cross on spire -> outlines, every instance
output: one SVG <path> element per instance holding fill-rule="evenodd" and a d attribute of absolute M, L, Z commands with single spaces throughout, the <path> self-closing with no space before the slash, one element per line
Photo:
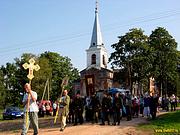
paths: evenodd
<path fill-rule="evenodd" d="M 100 47 L 104 47 L 103 40 L 102 41 L 102 36 L 100 26 L 98 14 L 98 0 L 96 0 L 95 15 L 95 19 L 93 29 L 93 33 L 92 34 L 90 48 L 93 47 L 97 47 L 95 48 Z"/>
<path fill-rule="evenodd" d="M 98 0 L 96 0 L 96 2 L 95 13 L 99 12 L 98 11 Z"/>

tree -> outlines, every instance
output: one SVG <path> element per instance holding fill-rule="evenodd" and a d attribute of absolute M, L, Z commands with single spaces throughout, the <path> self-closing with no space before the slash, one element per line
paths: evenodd
<path fill-rule="evenodd" d="M 19 83 L 17 80 L 16 76 L 17 68 L 15 64 L 7 63 L 5 67 L 3 66 L 2 65 L 1 69 L 3 73 L 3 77 L 4 81 L 3 84 L 5 85 L 6 95 L 5 102 L 6 100 L 6 105 L 19 105 L 20 99 L 20 95 L 18 87 Z"/>
<path fill-rule="evenodd" d="M 68 88 L 71 89 L 73 81 L 79 79 L 79 73 L 77 69 L 72 66 L 71 60 L 67 57 L 60 56 L 58 53 L 50 52 L 46 52 L 42 54 L 41 53 L 40 58 L 46 58 L 49 62 L 50 68 L 51 66 L 52 70 L 51 76 L 52 74 L 51 83 L 51 98 L 52 100 L 56 100 L 59 95 L 60 95 L 61 89 L 60 85 L 62 81 L 63 78 L 67 75 L 69 78 L 69 83 Z"/>
<path fill-rule="evenodd" d="M 119 42 L 112 45 L 112 49 L 113 47 L 115 50 L 111 55 L 109 59 L 109 61 L 112 61 L 112 66 L 118 68 L 122 69 L 123 68 L 127 70 L 128 71 L 128 75 L 129 85 L 132 90 L 132 82 L 136 80 L 139 85 L 143 78 L 145 78 L 150 65 L 149 62 L 149 57 L 147 57 L 148 51 L 149 50 L 147 42 L 149 37 L 143 34 L 143 30 L 135 28 L 134 29 L 130 29 L 130 31 L 124 35 L 117 38 L 119 38 Z M 139 75 L 135 77 L 134 74 L 135 74 Z"/>
<path fill-rule="evenodd" d="M 1 103 L 0 101 L 0 106 L 1 110 L 3 108 L 5 108 L 6 104 L 6 99 L 7 93 L 6 95 L 7 90 L 5 89 L 4 82 L 4 77 L 3 72 L 0 68 L 0 99 Z"/>
<path fill-rule="evenodd" d="M 177 96 L 180 97 L 180 82 L 179 84 L 180 80 L 180 51 L 177 51 L 178 61 L 177 59 L 178 64 L 177 62 L 178 67 L 177 65 L 178 71 L 178 77 L 176 81 L 176 82 Z"/>
<path fill-rule="evenodd" d="M 167 86 L 168 82 L 172 84 L 176 84 L 175 81 L 177 78 L 177 56 L 177 43 L 175 40 L 169 33 L 165 28 L 159 27 L 153 31 L 149 37 L 149 45 L 152 51 L 151 53 L 152 59 L 152 63 L 151 74 L 160 85 L 159 86 L 161 90 L 161 95 L 163 94 L 167 94 Z"/>
<path fill-rule="evenodd" d="M 35 55 L 30 53 L 25 53 L 19 58 L 15 58 L 15 63 L 7 63 L 6 66 L 2 66 L 0 69 L 0 95 L 1 105 L 4 106 L 9 105 L 13 105 L 20 106 L 21 104 L 22 99 L 24 91 L 24 84 L 29 82 L 28 77 L 27 79 L 28 71 L 29 70 L 25 70 L 22 66 L 25 62 L 29 63 L 29 58 L 34 58 L 36 63 L 34 63 L 40 65 L 40 69 L 38 72 L 34 72 L 34 76 L 35 76 L 32 81 L 31 84 L 32 89 L 36 91 L 38 94 L 38 100 L 40 100 L 42 96 L 46 81 L 47 81 L 48 78 L 51 86 L 50 99 L 52 100 L 56 100 L 60 94 L 61 90 L 60 86 L 63 78 L 67 75 L 69 78 L 69 83 L 68 88 L 71 89 L 73 81 L 77 80 L 80 78 L 78 70 L 72 66 L 71 60 L 67 57 L 60 56 L 58 53 L 50 52 L 45 52 L 38 56 Z"/>

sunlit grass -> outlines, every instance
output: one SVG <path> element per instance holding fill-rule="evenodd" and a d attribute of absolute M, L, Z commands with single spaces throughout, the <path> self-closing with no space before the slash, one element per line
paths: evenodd
<path fill-rule="evenodd" d="M 175 112 L 169 112 L 171 113 L 164 114 L 160 116 L 156 119 L 155 120 L 151 120 L 150 123 L 141 125 L 139 125 L 139 128 L 142 130 L 152 131 L 157 134 L 175 134 L 179 133 L 180 135 L 180 112 L 179 110 Z"/>

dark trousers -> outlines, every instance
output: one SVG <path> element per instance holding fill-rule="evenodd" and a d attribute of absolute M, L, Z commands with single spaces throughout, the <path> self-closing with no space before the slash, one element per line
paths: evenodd
<path fill-rule="evenodd" d="M 144 105 L 140 105 L 140 114 L 144 115 L 143 114 L 144 108 Z"/>
<path fill-rule="evenodd" d="M 173 111 L 174 110 L 175 112 L 176 108 L 176 104 L 177 103 L 173 102 L 171 104 L 171 111 Z"/>
<path fill-rule="evenodd" d="M 86 108 L 85 115 L 86 121 L 90 121 L 91 119 L 91 110 L 88 108 Z"/>
<path fill-rule="evenodd" d="M 92 108 L 90 109 L 89 110 L 89 120 L 92 121 L 93 121 L 93 113 L 94 113 Z"/>
<path fill-rule="evenodd" d="M 114 123 L 113 123 L 115 126 L 117 121 L 119 126 L 120 122 L 120 110 L 121 109 L 117 110 L 114 112 L 113 113 L 113 119 Z"/>
<path fill-rule="evenodd" d="M 83 114 L 82 110 L 75 110 L 75 124 L 77 124 L 79 122 L 77 121 L 78 119 L 80 124 L 84 123 L 83 122 L 83 119 L 82 112 Z"/>
<path fill-rule="evenodd" d="M 72 111 L 69 112 L 68 122 L 70 123 L 74 123 L 74 112 Z"/>
<path fill-rule="evenodd" d="M 165 104 L 164 107 L 165 110 L 168 111 L 169 111 L 169 104 Z"/>
<path fill-rule="evenodd" d="M 126 109 L 126 113 L 127 119 L 128 121 L 132 119 L 132 113 L 131 106 L 127 106 L 125 107 Z"/>
<path fill-rule="evenodd" d="M 138 106 L 134 106 L 134 115 L 132 115 L 138 117 L 139 115 L 139 106 L 137 105 Z"/>
<path fill-rule="evenodd" d="M 108 125 L 110 125 L 110 116 L 109 112 L 105 111 L 102 111 L 102 124 L 105 124 L 105 121 L 108 121 Z"/>
<path fill-rule="evenodd" d="M 53 116 L 56 116 L 56 113 L 57 109 L 53 109 Z"/>
<path fill-rule="evenodd" d="M 150 113 L 152 117 L 152 119 L 155 119 L 156 117 L 157 107 L 156 106 L 152 106 L 151 108 L 150 106 Z"/>
<path fill-rule="evenodd" d="M 92 119 L 92 123 L 96 122 L 97 124 L 98 122 L 98 117 L 99 119 L 98 115 L 98 111 L 94 110 L 92 112 L 92 117 L 93 115 Z"/>

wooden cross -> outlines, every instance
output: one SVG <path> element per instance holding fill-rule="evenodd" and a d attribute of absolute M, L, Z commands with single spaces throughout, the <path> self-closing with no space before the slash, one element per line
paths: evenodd
<path fill-rule="evenodd" d="M 37 71 L 41 68 L 40 67 L 38 64 L 34 65 L 35 61 L 32 57 L 29 61 L 29 65 L 28 63 L 24 63 L 22 66 L 25 68 L 23 69 L 28 69 L 29 67 L 29 74 L 27 76 L 31 81 L 34 77 L 33 72 L 33 70 Z"/>

